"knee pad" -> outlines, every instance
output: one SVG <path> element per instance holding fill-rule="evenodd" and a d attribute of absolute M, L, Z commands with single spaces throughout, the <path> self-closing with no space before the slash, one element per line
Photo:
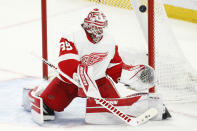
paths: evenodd
<path fill-rule="evenodd" d="M 57 78 L 54 78 L 46 88 L 41 94 L 40 96 L 43 100 L 46 105 L 53 110 L 56 111 L 60 112 L 63 111 L 78 94 L 78 87 L 73 84 L 66 83 Z"/>

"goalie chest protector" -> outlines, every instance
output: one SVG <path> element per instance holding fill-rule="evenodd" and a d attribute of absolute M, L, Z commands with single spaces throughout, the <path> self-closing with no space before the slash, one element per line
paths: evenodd
<path fill-rule="evenodd" d="M 115 42 L 111 36 L 106 32 L 104 34 L 103 38 L 98 43 L 94 44 L 88 40 L 88 39 L 84 30 L 82 29 L 73 34 L 73 41 L 75 45 L 78 52 L 79 57 L 82 64 L 86 65 L 89 67 L 88 70 L 89 76 L 90 74 L 92 78 L 96 80 L 101 78 L 105 76 L 105 72 L 108 67 L 109 63 L 110 63 L 111 59 L 113 59 L 115 52 Z M 92 72 L 89 72 L 90 71 Z M 94 75 L 91 75 L 92 74 Z"/>

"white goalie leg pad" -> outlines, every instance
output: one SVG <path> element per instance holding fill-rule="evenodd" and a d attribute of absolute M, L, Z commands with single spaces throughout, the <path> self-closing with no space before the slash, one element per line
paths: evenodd
<path fill-rule="evenodd" d="M 35 88 L 31 90 L 30 89 L 29 95 L 31 102 L 31 109 L 32 117 L 35 122 L 39 124 L 43 124 L 44 123 L 43 108 L 43 101 L 41 97 L 37 96 L 36 95 L 36 90 L 38 90 L 38 87 Z"/>
<path fill-rule="evenodd" d="M 30 107 L 31 102 L 29 98 L 29 91 L 35 87 L 31 86 L 25 86 L 24 85 L 23 90 L 22 94 L 23 92 L 22 101 L 22 105 L 25 111 L 26 111 L 30 112 L 31 110 L 31 105 Z"/>
<path fill-rule="evenodd" d="M 42 92 L 43 92 L 44 88 L 45 87 L 39 86 L 41 87 L 35 87 L 35 88 L 30 90 L 29 93 L 29 98 L 31 102 L 30 107 L 31 105 L 31 111 L 32 117 L 35 122 L 39 124 L 43 124 L 44 122 L 44 120 L 54 120 L 55 118 L 55 116 L 53 115 L 47 115 L 45 114 L 44 116 L 44 112 L 46 112 L 45 110 L 43 101 L 41 97 L 39 97 Z"/>
<path fill-rule="evenodd" d="M 122 111 L 131 117 L 137 117 L 141 115 L 143 113 L 148 110 L 148 95 L 146 94 L 140 95 L 142 94 L 136 94 L 134 95 L 129 97 L 119 98 L 106 98 L 105 100 L 109 102 L 115 106 L 118 109 Z M 88 98 L 87 100 L 86 113 L 85 119 L 86 123 L 95 124 L 125 124 L 125 122 L 119 119 L 113 114 L 99 104 L 92 98 Z"/>
<path fill-rule="evenodd" d="M 22 105 L 25 111 L 26 111 L 30 112 L 31 110 L 31 103 L 29 94 L 30 90 L 34 90 L 32 89 L 36 88 L 36 91 L 33 93 L 37 96 L 38 96 L 42 93 L 46 86 L 42 85 L 43 86 L 39 85 L 41 86 L 29 85 L 27 85 L 23 87 L 23 91 L 22 94 L 23 92 L 22 101 Z"/>

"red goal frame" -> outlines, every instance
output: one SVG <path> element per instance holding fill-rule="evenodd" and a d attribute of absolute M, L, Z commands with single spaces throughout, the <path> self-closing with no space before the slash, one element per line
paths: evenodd
<path fill-rule="evenodd" d="M 155 48 L 154 33 L 155 35 L 154 29 L 155 31 L 154 26 L 154 0 L 148 0 L 148 64 L 153 68 L 155 68 Z M 155 87 L 151 87 L 153 88 L 150 88 L 149 92 L 152 93 L 156 92 L 155 91 Z"/>
<path fill-rule="evenodd" d="M 46 60 L 48 60 L 48 56 L 47 41 L 47 5 L 46 1 L 48 0 L 41 0 L 41 13 L 42 29 L 42 57 Z M 43 69 L 42 68 L 43 74 L 43 78 L 47 80 L 48 80 L 48 66 L 44 63 L 42 63 Z"/>

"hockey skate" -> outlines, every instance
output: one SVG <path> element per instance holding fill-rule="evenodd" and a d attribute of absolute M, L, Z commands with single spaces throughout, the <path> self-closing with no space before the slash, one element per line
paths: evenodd
<path fill-rule="evenodd" d="M 56 119 L 55 118 L 55 114 L 53 110 L 49 108 L 46 104 L 43 103 L 43 116 L 45 121 L 48 121 Z"/>
<path fill-rule="evenodd" d="M 167 108 L 165 106 L 165 110 L 163 114 L 162 115 L 162 120 L 168 119 L 172 117 Z"/>

